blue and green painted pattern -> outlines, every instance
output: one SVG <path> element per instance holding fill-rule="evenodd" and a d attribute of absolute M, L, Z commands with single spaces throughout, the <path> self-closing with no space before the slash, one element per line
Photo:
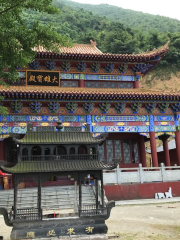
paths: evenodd
<path fill-rule="evenodd" d="M 56 116 L 46 115 L 41 116 L 35 115 L 30 116 L 28 115 L 8 115 L 6 116 L 0 115 L 0 122 L 48 122 L 56 122 L 60 120 L 60 121 L 67 122 L 87 122 L 87 118 L 89 118 L 89 115 L 85 115 L 79 116 L 81 115 L 65 116 Z M 141 122 L 149 122 L 149 116 L 147 115 L 124 116 L 115 116 L 105 115 L 107 116 L 92 115 L 91 118 L 92 122 L 136 122 L 140 121 Z M 155 122 L 168 121 L 173 121 L 175 120 L 173 115 L 168 115 L 164 116 L 154 116 L 154 120 Z"/>
<path fill-rule="evenodd" d="M 127 76 L 121 75 L 107 75 L 91 74 L 77 74 L 73 73 L 75 74 L 67 73 L 61 73 L 60 75 L 60 79 L 63 80 L 67 79 L 68 80 L 75 80 L 79 79 L 88 80 L 104 80 L 102 81 L 106 80 L 119 81 L 136 81 L 135 76 L 131 76 L 125 75 Z"/>
<path fill-rule="evenodd" d="M 135 132 L 139 133 L 142 132 L 146 133 L 152 131 L 151 126 L 150 116 L 146 116 L 147 115 L 141 116 L 93 116 L 89 115 L 85 116 L 77 116 L 79 115 L 73 116 L 40 116 L 16 115 L 12 115 L 4 116 L 0 115 L 0 134 L 5 134 L 14 133 L 25 134 L 27 130 L 26 124 L 30 122 L 33 123 L 33 122 L 38 124 L 38 126 L 43 126 L 43 123 L 46 123 L 47 125 L 51 125 L 59 120 L 63 122 L 71 123 L 70 126 L 74 123 L 78 123 L 83 126 L 83 123 L 90 123 L 92 132 L 96 133 L 101 132 Z M 158 121 L 158 125 L 153 125 L 153 131 L 158 132 L 175 132 L 175 124 L 178 125 L 177 122 L 180 119 L 175 115 L 170 116 L 151 116 L 151 118 L 153 117 L 153 123 Z M 128 122 L 143 122 L 143 126 L 128 126 Z M 102 126 L 98 124 L 106 122 L 107 124 L 106 126 Z M 113 126 L 108 126 L 108 123 L 114 123 Z M 124 123 L 122 127 L 118 125 Z M 13 122 L 13 126 L 9 126 L 10 123 L 12 125 Z"/>

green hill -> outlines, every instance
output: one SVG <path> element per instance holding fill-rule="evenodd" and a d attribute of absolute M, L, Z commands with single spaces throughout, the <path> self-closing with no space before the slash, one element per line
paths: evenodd
<path fill-rule="evenodd" d="M 74 43 L 89 43 L 90 39 L 96 41 L 98 47 L 102 52 L 119 53 L 138 53 L 157 48 L 165 44 L 169 39 L 171 40 L 169 52 L 157 67 L 164 67 L 176 70 L 180 68 L 180 32 L 167 33 L 162 31 L 149 29 L 149 26 L 147 31 L 143 31 L 140 27 L 136 28 L 130 27 L 119 21 L 113 21 L 104 16 L 95 15 L 90 11 L 84 9 L 79 6 L 90 6 L 93 10 L 99 8 L 90 5 L 74 3 L 70 1 L 60 0 L 54 0 L 54 5 L 58 7 L 62 13 L 54 15 L 43 14 L 33 11 L 28 11 L 24 13 L 24 18 L 27 25 L 31 28 L 33 27 L 33 20 L 38 21 L 42 24 L 48 25 L 50 21 L 55 30 L 59 33 L 66 36 Z M 117 15 L 118 8 L 107 5 L 99 5 L 99 6 L 113 9 L 110 15 Z M 165 18 L 169 23 L 164 25 L 170 26 L 172 19 Z M 138 12 L 136 16 L 146 16 L 142 13 Z M 135 20 L 131 16 L 131 22 Z M 135 14 L 137 12 L 131 11 Z M 148 14 L 147 16 L 153 16 Z"/>
<path fill-rule="evenodd" d="M 141 12 L 125 9 L 119 7 L 106 4 L 95 5 L 87 4 L 83 4 L 75 2 L 68 0 L 54 0 L 54 4 L 58 6 L 59 2 L 65 4 L 70 7 L 76 9 L 80 9 L 82 8 L 86 10 L 90 11 L 94 14 L 100 16 L 104 16 L 113 21 L 119 21 L 125 25 L 126 26 L 133 28 L 139 28 L 143 30 L 143 31 L 156 30 L 162 32 L 171 32 L 171 33 L 180 31 L 180 21 L 178 20 L 162 16 L 143 13 Z"/>

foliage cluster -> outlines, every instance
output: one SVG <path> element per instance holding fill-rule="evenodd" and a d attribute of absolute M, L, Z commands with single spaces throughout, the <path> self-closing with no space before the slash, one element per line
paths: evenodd
<path fill-rule="evenodd" d="M 46 14 L 55 14 L 59 12 L 57 8 L 51 5 L 52 1 L 53 0 L 0 0 L 0 66 L 0 84 L 6 85 L 3 81 L 4 78 L 8 81 L 16 81 L 18 77 L 17 68 L 21 66 L 25 66 L 34 59 L 36 53 L 33 50 L 34 47 L 39 47 L 39 45 L 43 45 L 47 50 L 57 51 L 60 46 L 68 46 L 68 39 L 54 31 L 51 25 L 47 21 L 45 24 L 41 24 L 37 21 L 31 21 L 31 28 L 29 28 L 24 19 L 22 14 L 24 10 L 30 9 L 37 12 L 42 12 Z M 5 114 L 7 113 L 5 108 L 0 104 L 0 113 Z M 3 100 L 2 96 L 0 96 L 0 100 Z"/>
<path fill-rule="evenodd" d="M 16 69 L 20 66 L 25 66 L 34 59 L 35 55 L 33 48 L 42 45 L 46 48 L 51 50 L 56 49 L 57 51 L 57 45 L 64 45 L 67 43 L 67 39 L 58 34 L 54 31 L 49 23 L 41 24 L 37 21 L 31 20 L 31 28 L 28 27 L 24 20 L 22 16 L 22 12 L 26 9 L 32 9 L 37 12 L 44 12 L 46 15 L 59 12 L 58 9 L 51 5 L 52 0 L 41 0 L 37 1 L 33 0 L 0 0 L 0 60 L 0 79 L 4 78 L 14 80 L 17 78 L 17 74 Z M 8 68 L 8 72 L 4 71 L 5 68 Z"/>

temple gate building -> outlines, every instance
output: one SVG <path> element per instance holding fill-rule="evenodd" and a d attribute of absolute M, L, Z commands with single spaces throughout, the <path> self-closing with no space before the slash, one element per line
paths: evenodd
<path fill-rule="evenodd" d="M 110 164 L 114 159 L 118 160 L 120 167 L 136 167 L 140 162 L 145 168 L 146 164 L 146 155 L 144 141 L 148 138 L 150 139 L 152 156 L 152 163 L 155 167 L 159 165 L 156 148 L 155 136 L 160 135 L 167 152 L 167 133 L 174 133 L 176 137 L 176 144 L 180 147 L 179 117 L 178 113 L 180 109 L 180 95 L 172 92 L 166 92 L 151 90 L 145 90 L 140 88 L 140 82 L 145 75 L 162 59 L 168 50 L 168 43 L 158 49 L 143 53 L 137 54 L 115 54 L 103 53 L 96 47 L 96 43 L 91 40 L 90 44 L 77 44 L 70 48 L 62 48 L 60 53 L 47 52 L 43 47 L 34 50 L 37 52 L 35 60 L 25 67 L 18 67 L 20 79 L 18 83 L 10 83 L 10 87 L 0 86 L 0 96 L 4 96 L 3 104 L 8 110 L 8 116 L 0 116 L 0 158 L 1 162 L 5 161 L 12 166 L 17 162 L 17 154 L 18 144 L 14 144 L 12 140 L 12 136 L 22 138 L 27 130 L 27 124 L 31 123 L 33 127 L 33 131 L 47 131 L 51 130 L 56 126 L 56 122 L 61 121 L 66 131 L 72 131 L 76 127 L 80 131 L 84 131 L 86 123 L 90 126 L 90 131 L 96 136 L 102 134 L 106 134 L 106 141 L 97 149 L 101 159 L 105 159 Z M 171 166 L 171 161 L 167 153 L 165 162 L 166 166 Z M 177 164 L 180 165 L 180 148 L 177 148 Z M 47 150 L 44 148 L 42 154 L 46 156 Z"/>
<path fill-rule="evenodd" d="M 19 145 L 18 154 L 18 161 L 13 167 L 1 166 L 1 168 L 4 172 L 12 174 L 14 179 L 14 198 L 13 205 L 10 212 L 5 208 L 0 208 L 0 214 L 4 215 L 5 224 L 12 227 L 11 240 L 28 239 L 46 239 L 56 237 L 69 236 L 68 240 L 74 235 L 79 235 L 78 240 L 88 235 L 90 240 L 92 235 L 101 234 L 101 239 L 106 239 L 107 227 L 104 221 L 109 218 L 111 209 L 116 206 L 114 201 L 106 202 L 104 200 L 103 170 L 111 170 L 117 167 L 117 164 L 111 164 L 105 163 L 99 159 L 97 152 L 97 147 L 105 141 L 105 137 L 94 137 L 87 126 L 85 131 L 60 132 L 63 127 L 60 121 L 56 127 L 51 131 L 33 131 L 32 127 L 28 125 L 28 131 L 22 139 L 12 138 Z M 63 207 L 53 201 L 53 210 L 48 211 L 52 214 L 47 214 L 42 203 L 42 183 L 54 175 L 59 177 L 70 176 L 75 182 L 75 189 L 71 193 L 73 201 L 73 209 L 70 204 L 67 209 L 67 214 L 63 216 L 60 213 Z M 22 204 L 28 202 L 28 197 L 22 199 L 18 199 L 18 183 L 27 181 L 28 178 L 36 184 L 37 190 L 36 207 L 29 203 L 25 208 Z M 94 204 L 89 204 L 87 199 L 83 202 L 83 191 L 82 187 L 85 183 L 86 176 L 92 176 L 95 194 Z M 64 197 L 62 188 L 58 195 Z M 53 196 L 51 188 L 50 201 Z M 93 187 L 88 184 L 88 189 Z"/>

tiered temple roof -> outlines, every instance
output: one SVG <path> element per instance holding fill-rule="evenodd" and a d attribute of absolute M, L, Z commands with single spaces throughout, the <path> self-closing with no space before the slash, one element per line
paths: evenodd
<path fill-rule="evenodd" d="M 60 49 L 60 53 L 54 53 L 50 51 L 46 51 L 46 49 L 42 47 L 36 48 L 34 48 L 34 51 L 37 51 L 37 57 L 40 58 L 49 58 L 51 57 L 59 59 L 72 59 L 77 60 L 75 59 L 82 60 L 95 60 L 116 61 L 126 61 L 130 62 L 137 61 L 146 61 L 151 59 L 157 56 L 164 56 L 164 54 L 168 51 L 169 47 L 169 41 L 163 46 L 157 49 L 153 49 L 152 51 L 148 51 L 143 53 L 135 54 L 119 54 L 103 53 L 96 47 L 96 43 L 92 41 L 91 42 L 90 44 L 76 44 L 72 47 L 64 47 Z"/>

